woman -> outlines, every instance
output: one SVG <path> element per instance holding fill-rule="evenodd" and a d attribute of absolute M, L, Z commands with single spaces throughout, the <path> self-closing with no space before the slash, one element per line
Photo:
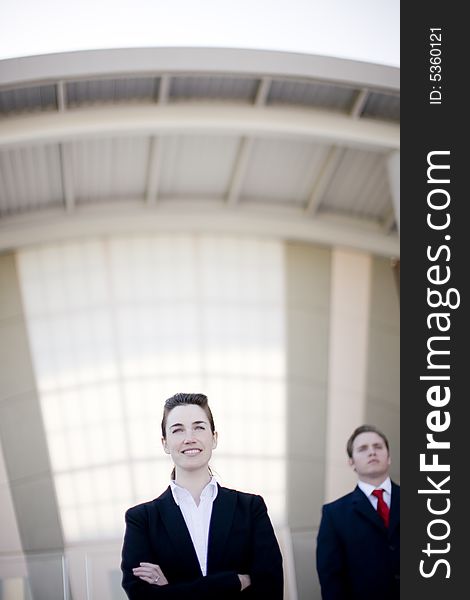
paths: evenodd
<path fill-rule="evenodd" d="M 170 485 L 164 493 L 155 500 L 130 508 L 126 513 L 126 529 L 122 553 L 123 586 L 130 600 L 138 600 L 163 598 L 224 600 L 238 597 L 241 591 L 246 598 L 278 600 L 283 598 L 283 574 L 281 553 L 262 496 L 240 492 L 219 486 L 212 476 L 208 463 L 217 444 L 217 435 L 207 397 L 201 394 L 187 394 L 179 393 L 165 401 L 162 423 L 162 442 L 165 452 L 171 455 L 174 465 Z"/>

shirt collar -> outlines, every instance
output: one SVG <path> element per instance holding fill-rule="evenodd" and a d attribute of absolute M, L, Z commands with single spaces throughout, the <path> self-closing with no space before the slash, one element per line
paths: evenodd
<path fill-rule="evenodd" d="M 185 488 L 179 485 L 173 480 L 170 480 L 170 486 L 171 490 L 175 503 L 179 506 L 180 502 L 186 498 L 191 498 L 190 492 Z M 209 482 L 204 488 L 201 493 L 201 500 L 208 498 L 213 502 L 217 495 L 218 491 L 218 487 L 216 479 L 212 476 Z"/>
<path fill-rule="evenodd" d="M 359 480 L 358 483 L 358 487 L 367 495 L 365 496 L 370 496 L 375 489 L 384 489 L 386 493 L 388 493 L 391 497 L 391 492 L 392 490 L 390 477 L 387 477 L 380 485 L 376 486 Z"/>

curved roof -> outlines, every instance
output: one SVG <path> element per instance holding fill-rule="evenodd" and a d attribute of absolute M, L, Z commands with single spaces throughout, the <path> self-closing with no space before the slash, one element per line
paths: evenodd
<path fill-rule="evenodd" d="M 267 51 L 197 48 L 140 48 L 73 52 L 0 61 L 0 249 L 83 235 L 150 230 L 226 231 L 308 240 L 331 245 L 343 245 L 395 257 L 399 255 L 398 153 L 399 149 L 399 68 L 318 56 Z"/>

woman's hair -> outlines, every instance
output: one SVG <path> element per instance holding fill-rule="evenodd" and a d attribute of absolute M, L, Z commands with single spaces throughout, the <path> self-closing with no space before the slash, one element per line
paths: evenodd
<path fill-rule="evenodd" d="M 206 414 L 213 434 L 215 433 L 215 426 L 213 416 L 209 405 L 207 396 L 195 393 L 177 393 L 166 400 L 164 405 L 162 422 L 161 423 L 162 437 L 166 440 L 166 427 L 168 415 L 172 409 L 178 406 L 191 405 L 196 405 L 201 407 Z M 176 472 L 174 467 L 171 474 L 171 479 L 175 480 Z M 212 475 L 212 472 L 209 466 L 209 473 Z"/>
<path fill-rule="evenodd" d="M 165 401 L 161 426 L 162 432 L 162 437 L 166 439 L 166 426 L 168 415 L 173 408 L 183 405 L 196 405 L 201 407 L 205 412 L 208 418 L 212 433 L 215 433 L 215 426 L 214 421 L 208 402 L 208 397 L 202 394 L 190 393 L 177 393 Z"/>
<path fill-rule="evenodd" d="M 389 443 L 387 438 L 383 432 L 382 432 L 376 427 L 372 425 L 361 425 L 355 429 L 347 442 L 347 446 L 346 447 L 349 458 L 352 458 L 353 448 L 353 443 L 357 436 L 361 434 L 370 432 L 375 433 L 381 437 L 384 442 L 388 452 L 389 452 Z"/>

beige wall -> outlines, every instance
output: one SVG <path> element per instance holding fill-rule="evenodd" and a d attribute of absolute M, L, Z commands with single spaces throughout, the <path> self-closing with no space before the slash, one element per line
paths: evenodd
<path fill-rule="evenodd" d="M 288 485 L 287 519 L 291 528 L 303 528 L 316 526 L 323 499 L 325 431 L 326 418 L 330 305 L 330 269 L 331 253 L 328 249 L 299 243 L 286 244 L 287 297 L 286 299 L 287 315 L 286 321 L 287 345 Z"/>
<path fill-rule="evenodd" d="M 371 287 L 371 297 L 369 319 L 369 346 L 367 372 L 365 415 L 365 421 L 379 427 L 387 436 L 389 440 L 392 460 L 391 473 L 392 478 L 399 484 L 400 478 L 400 328 L 399 295 L 393 271 L 389 260 L 375 257 L 372 262 Z"/>
<path fill-rule="evenodd" d="M 329 249 L 302 243 L 287 243 L 286 249 L 287 295 L 286 299 L 287 359 L 287 383 L 288 445 L 287 480 L 288 484 L 287 513 L 288 524 L 291 530 L 298 598 L 308 600 L 318 596 L 319 590 L 315 571 L 314 532 L 319 522 L 324 493 L 326 426 L 328 386 L 328 362 L 331 274 L 331 253 Z"/>
<path fill-rule="evenodd" d="M 370 298 L 371 256 L 365 253 L 340 249 L 334 249 L 332 257 L 331 297 L 331 315 L 329 331 L 329 356 L 327 422 L 327 435 L 325 453 L 325 487 L 324 500 L 329 502 L 349 492 L 355 486 L 356 478 L 354 473 L 348 465 L 345 444 L 351 433 L 357 426 L 364 422 L 368 352 L 368 337 Z"/>
<path fill-rule="evenodd" d="M 322 504 L 351 491 L 356 483 L 355 473 L 348 467 L 345 443 L 354 428 L 363 423 L 374 424 L 383 430 L 389 438 L 392 452 L 392 477 L 399 482 L 399 297 L 390 260 L 373 257 L 369 254 L 340 248 L 330 249 L 299 243 L 288 243 L 286 247 L 287 289 L 288 388 L 288 524 L 291 530 L 298 600 L 319 600 L 321 596 L 315 568 L 315 546 Z"/>

